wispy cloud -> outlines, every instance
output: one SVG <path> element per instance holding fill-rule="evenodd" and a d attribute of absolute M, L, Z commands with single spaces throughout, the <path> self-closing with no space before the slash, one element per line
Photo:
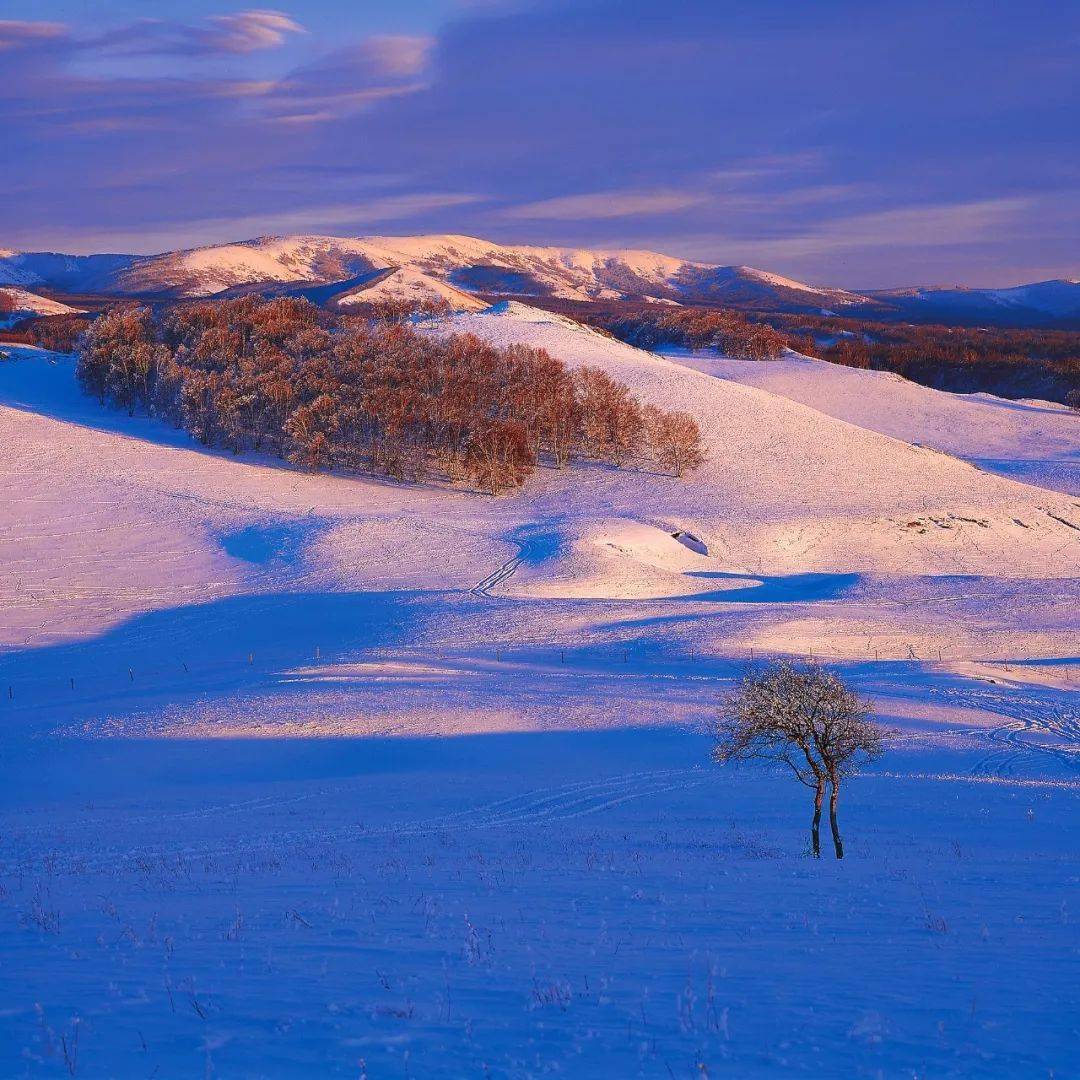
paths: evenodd
<path fill-rule="evenodd" d="M 976 242 L 997 234 L 1031 207 L 1032 200 L 1025 198 L 1004 198 L 889 209 L 843 217 L 811 228 L 801 235 L 757 242 L 758 250 L 776 257 L 805 256 L 872 248 L 882 250 L 903 247 L 934 248 Z"/>
<path fill-rule="evenodd" d="M 750 264 L 768 268 L 786 268 L 792 273 L 837 261 L 842 265 L 875 263 L 887 252 L 895 266 L 911 265 L 911 256 L 925 263 L 927 251 L 957 249 L 995 242 L 1024 229 L 1035 202 L 1032 198 L 1017 197 L 902 207 L 837 217 L 798 228 L 796 223 L 787 224 L 787 235 L 739 235 L 707 228 L 693 235 L 654 234 L 647 243 L 693 259 Z M 860 282 L 849 279 L 837 283 L 856 287 Z M 773 230 L 786 227 L 777 220 L 770 225 Z M 876 282 L 864 283 L 865 288 L 875 287 Z M 820 281 L 821 275 L 808 275 Z"/>
<path fill-rule="evenodd" d="M 142 19 L 97 37 L 83 40 L 82 47 L 88 50 L 133 55 L 237 56 L 280 47 L 291 36 L 307 33 L 306 29 L 289 15 L 273 10 L 252 9 L 233 14 L 212 16 L 201 23 L 193 24 L 161 19 Z"/>
<path fill-rule="evenodd" d="M 311 124 L 327 122 L 357 113 L 381 101 L 418 92 L 427 86 L 424 76 L 434 40 L 426 36 L 378 35 L 328 54 L 315 63 L 294 72 L 269 89 L 260 104 L 264 115 L 279 122 Z"/>
<path fill-rule="evenodd" d="M 47 42 L 56 42 L 67 38 L 69 30 L 65 24 L 53 22 L 6 20 L 0 20 L 0 51 L 20 49 Z"/>
<path fill-rule="evenodd" d="M 310 205 L 296 210 L 185 218 L 181 220 L 145 218 L 136 225 L 107 230 L 76 228 L 38 230 L 36 235 L 50 247 L 59 250 L 86 252 L 110 249 L 143 254 L 270 234 L 295 233 L 361 234 L 388 223 L 407 223 L 425 215 L 487 201 L 485 196 L 471 193 L 417 192 L 403 195 L 389 195 L 362 201 Z"/>
<path fill-rule="evenodd" d="M 271 10 L 249 10 L 235 14 L 215 16 L 209 19 L 206 26 L 193 28 L 193 36 L 205 49 L 230 54 L 243 54 L 265 49 L 275 48 L 283 44 L 289 36 L 307 32 L 304 27 L 286 14 Z"/>
<path fill-rule="evenodd" d="M 664 191 L 641 192 L 631 191 L 603 191 L 558 197 L 508 208 L 502 211 L 501 216 L 510 219 L 557 220 L 604 220 L 648 214 L 670 214 L 699 205 L 708 199 L 707 195 L 692 192 Z"/>

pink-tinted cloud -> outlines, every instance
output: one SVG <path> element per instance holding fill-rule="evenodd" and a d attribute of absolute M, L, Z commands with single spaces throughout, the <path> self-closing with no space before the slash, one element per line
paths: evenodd
<path fill-rule="evenodd" d="M 69 32 L 68 27 L 62 23 L 34 21 L 0 20 L 0 51 L 23 49 L 46 43 L 54 43 L 67 39 Z"/>
<path fill-rule="evenodd" d="M 303 26 L 287 14 L 269 10 L 248 10 L 234 14 L 213 16 L 198 24 L 148 18 L 117 28 L 97 37 L 83 39 L 82 46 L 87 52 L 101 52 L 128 56 L 177 54 L 191 57 L 238 56 L 281 47 L 290 36 L 308 33 Z"/>
<path fill-rule="evenodd" d="M 372 35 L 358 45 L 355 54 L 357 60 L 373 71 L 387 77 L 407 78 L 421 74 L 428 65 L 435 40 L 431 36 L 408 35 Z"/>
<path fill-rule="evenodd" d="M 291 74 L 270 89 L 259 104 L 262 114 L 279 122 L 296 123 L 324 123 L 360 112 L 381 101 L 417 92 L 426 87 L 425 75 L 433 42 L 431 38 L 416 36 L 375 36 L 330 53 L 318 61 Z"/>
<path fill-rule="evenodd" d="M 269 10 L 251 10 L 232 15 L 213 16 L 206 26 L 193 31 L 198 41 L 208 50 L 232 54 L 241 54 L 278 47 L 291 35 L 306 33 L 305 28 L 285 13 Z"/>

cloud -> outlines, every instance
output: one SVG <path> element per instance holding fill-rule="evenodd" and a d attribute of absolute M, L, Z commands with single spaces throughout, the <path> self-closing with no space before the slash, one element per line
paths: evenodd
<path fill-rule="evenodd" d="M 832 222 L 810 235 L 816 250 L 840 250 L 856 247 L 876 247 L 882 249 L 897 246 L 935 247 L 962 244 L 984 239 L 999 232 L 1033 206 L 1030 198 L 1016 197 L 980 200 L 970 202 L 897 208 L 858 215 Z"/>
<path fill-rule="evenodd" d="M 89 52 L 100 52 L 131 56 L 180 55 L 191 57 L 217 57 L 240 56 L 282 46 L 290 36 L 308 33 L 304 27 L 288 15 L 277 11 L 253 9 L 233 14 L 212 16 L 197 25 L 159 19 L 142 19 L 99 36 L 82 40 L 82 47 Z"/>
<path fill-rule="evenodd" d="M 509 208 L 502 212 L 502 217 L 514 219 L 555 220 L 602 220 L 646 214 L 669 214 L 699 205 L 707 200 L 707 195 L 678 191 L 652 192 L 607 191 L 558 197 Z"/>
<path fill-rule="evenodd" d="M 902 207 L 836 217 L 830 220 L 785 222 L 780 215 L 769 224 L 774 235 L 744 234 L 705 229 L 694 234 L 651 235 L 645 243 L 688 258 L 780 269 L 821 283 L 868 289 L 918 281 L 940 280 L 942 275 L 928 271 L 927 267 L 960 265 L 974 257 L 985 259 L 985 253 L 996 245 L 1004 246 L 1029 237 L 1033 218 L 1039 211 L 1036 199 L 1017 197 Z M 999 268 L 991 266 L 980 278 L 988 285 L 1008 283 Z M 842 274 L 821 272 L 822 265 L 842 267 Z M 1037 237 L 1040 248 L 1048 250 L 1047 237 Z M 1012 277 L 1013 283 L 1025 280 L 1023 273 Z"/>
<path fill-rule="evenodd" d="M 53 43 L 66 39 L 69 33 L 68 26 L 55 22 L 0 20 L 0 51 L 28 48 L 45 43 Z"/>
<path fill-rule="evenodd" d="M 379 196 L 416 199 L 410 228 L 475 233 L 510 242 L 657 248 L 716 262 L 750 262 L 799 277 L 868 287 L 928 278 L 1011 278 L 1012 267 L 1036 265 L 1075 277 L 1077 165 L 1071 133 L 1080 104 L 1072 55 L 1080 14 L 1054 0 L 999 5 L 979 18 L 960 0 L 911 0 L 902 8 L 845 0 L 795 6 L 787 0 L 512 0 L 458 5 L 437 34 L 364 37 L 364 5 L 342 5 L 334 33 L 304 38 L 303 63 L 283 72 L 305 16 L 253 9 L 196 20 L 146 20 L 94 37 L 91 26 L 0 23 L 0 99 L 5 141 L 1 162 L 9 231 L 129 236 L 144 222 L 160 235 L 202 222 L 199 240 L 235 238 L 253 228 L 354 228 L 348 217 L 328 221 L 325 207 L 358 205 L 373 176 L 389 177 Z M 424 204 L 431 192 L 462 198 L 457 204 Z"/>
<path fill-rule="evenodd" d="M 356 58 L 371 70 L 387 77 L 406 78 L 420 74 L 428 64 L 431 51 L 435 42 L 431 36 L 409 35 L 372 35 L 359 44 L 355 51 Z"/>
<path fill-rule="evenodd" d="M 209 19 L 206 27 L 194 29 L 193 33 L 205 48 L 211 51 L 233 54 L 244 54 L 264 49 L 275 48 L 283 44 L 288 36 L 307 32 L 304 27 L 284 13 L 268 10 L 249 10 L 237 14 L 215 16 Z"/>
<path fill-rule="evenodd" d="M 355 114 L 381 101 L 415 93 L 426 88 L 425 72 L 433 43 L 430 37 L 395 35 L 370 37 L 356 44 L 330 52 L 315 63 L 296 71 L 279 81 L 265 96 L 260 104 L 263 114 L 279 122 L 309 124 L 326 122 Z"/>
<path fill-rule="evenodd" d="M 259 235 L 299 232 L 360 235 L 386 223 L 404 223 L 435 212 L 446 211 L 485 201 L 485 196 L 477 194 L 434 192 L 418 192 L 406 195 L 391 195 L 362 201 L 312 205 L 294 210 L 175 219 L 147 216 L 134 228 L 131 222 L 106 230 L 76 226 L 49 230 L 48 247 L 68 251 L 91 252 L 106 249 L 138 253 L 149 253 L 197 246 Z"/>

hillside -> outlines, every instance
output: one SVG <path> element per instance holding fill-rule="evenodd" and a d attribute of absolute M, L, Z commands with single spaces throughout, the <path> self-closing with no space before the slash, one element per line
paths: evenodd
<path fill-rule="evenodd" d="M 984 469 L 1080 497 L 1080 417 L 1068 407 L 1044 401 L 1003 399 L 989 394 L 956 394 L 927 388 L 892 373 L 848 367 L 790 353 L 781 359 L 761 362 L 728 359 L 711 353 L 683 353 L 669 353 L 673 360 L 724 379 L 759 388 L 803 404 L 835 418 L 915 444 L 927 446 L 964 459 Z"/>
<path fill-rule="evenodd" d="M 694 411 L 708 440 L 710 461 L 685 479 L 596 465 L 539 471 L 527 488 L 507 497 L 287 468 L 269 458 L 209 452 L 166 423 L 103 408 L 75 384 L 72 358 L 14 345 L 0 367 L 0 552 L 0 678 L 5 738 L 0 764 L 1 949 L 0 1074 L 71 1075 L 62 1058 L 78 1039 L 78 1075 L 405 1075 L 419 1076 L 658 1075 L 702 1076 L 705 1057 L 739 1076 L 788 1073 L 869 1075 L 909 1061 L 934 1073 L 1024 1075 L 1038 1051 L 1059 1072 L 1073 1060 L 1073 922 L 1062 921 L 1074 890 L 1078 728 L 1075 705 L 1076 500 L 988 475 L 961 461 L 829 415 L 840 395 L 824 390 L 819 409 L 633 349 L 558 317 L 512 303 L 432 327 L 542 345 L 572 364 L 598 364 L 647 399 Z M 861 770 L 841 804 L 848 855 L 842 864 L 806 859 L 807 796 L 791 779 L 708 763 L 717 713 L 747 660 L 812 652 L 836 664 L 896 733 L 884 763 Z M 912 421 L 923 435 L 952 423 L 927 396 Z M 1038 417 L 1022 411 L 1011 431 L 1023 451 Z"/>
<path fill-rule="evenodd" d="M 650 251 L 506 245 L 455 233 L 411 236 L 273 236 L 146 256 L 104 254 L 84 256 L 0 250 L 0 284 L 43 285 L 62 291 L 166 298 L 203 297 L 276 285 L 309 287 L 349 282 L 351 291 L 361 292 L 365 279 L 380 287 L 381 298 L 421 295 L 429 298 L 449 287 L 451 302 L 471 308 L 461 297 L 468 294 L 543 297 L 574 301 L 639 300 L 666 303 L 712 304 L 746 310 L 798 313 L 837 313 L 859 317 L 997 325 L 1070 325 L 1080 318 L 1080 282 L 1056 280 L 1004 289 L 917 288 L 855 291 L 813 285 L 753 267 L 692 261 Z M 392 286 L 384 285 L 383 271 L 403 271 Z"/>
<path fill-rule="evenodd" d="M 81 313 L 81 309 L 76 308 L 20 287 L 12 286 L 10 287 L 0 287 L 0 300 L 6 301 L 5 306 L 11 305 L 11 310 L 6 316 L 0 310 L 0 325 L 12 323 L 29 316 L 49 316 Z"/>
<path fill-rule="evenodd" d="M 243 242 L 140 257 L 112 256 L 76 257 L 35 253 L 0 254 L 0 272 L 28 283 L 44 281 L 61 288 L 131 295 L 187 297 L 208 296 L 253 283 L 305 282 L 314 284 L 341 281 L 396 267 L 423 274 L 464 292 L 549 296 L 578 300 L 642 298 L 674 302 L 709 302 L 813 310 L 862 304 L 867 298 L 836 289 L 822 289 L 748 267 L 717 266 L 644 251 L 600 250 L 500 245 L 463 235 L 340 237 L 315 236 L 265 237 Z"/>
<path fill-rule="evenodd" d="M 459 314 L 431 332 L 463 330 L 501 345 L 520 341 L 543 347 L 569 363 L 599 365 L 645 400 L 692 413 L 701 425 L 709 460 L 683 481 L 644 472 L 590 467 L 585 474 L 542 472 L 523 494 L 492 502 L 463 494 L 403 488 L 335 475 L 315 476 L 203 453 L 165 426 L 104 413 L 75 389 L 69 360 L 46 365 L 30 350 L 25 361 L 5 365 L 4 399 L 21 410 L 4 412 L 6 445 L 21 448 L 10 472 L 25 481 L 21 529 L 35 530 L 27 506 L 77 507 L 92 497 L 96 520 L 124 493 L 133 513 L 155 505 L 168 521 L 191 499 L 232 506 L 228 520 L 241 513 L 308 512 L 331 519 L 349 518 L 352 552 L 387 542 L 376 523 L 395 513 L 406 515 L 398 535 L 413 535 L 411 544 L 377 556 L 376 565 L 423 580 L 424 567 L 414 565 L 419 539 L 465 528 L 493 546 L 490 563 L 503 561 L 507 537 L 522 529 L 545 536 L 545 557 L 523 568 L 508 587 L 558 595 L 630 596 L 695 595 L 724 586 L 717 574 L 960 574 L 1052 579 L 1076 573 L 1077 508 L 1067 497 L 989 475 L 956 458 L 861 427 L 766 390 L 730 382 L 614 341 L 563 318 L 510 302 L 491 312 Z M 68 546 L 82 544 L 81 533 L 34 557 L 30 578 L 62 571 Z M 710 553 L 706 558 L 670 539 L 680 529 L 702 538 Z M 93 430 L 103 426 L 112 432 L 144 431 L 149 443 Z M 136 559 L 116 571 L 128 579 L 138 572 Z M 76 472 L 62 464 L 73 451 L 83 464 Z M 94 552 L 93 562 L 108 558 L 108 546 Z M 85 483 L 90 461 L 96 481 Z M 473 572 L 484 577 L 482 557 Z M 332 574 L 357 572 L 342 565 Z"/>
<path fill-rule="evenodd" d="M 684 485 L 651 476 L 599 477 L 590 484 L 590 507 L 551 507 L 547 514 L 558 519 L 559 550 L 575 554 L 562 569 L 549 559 L 540 572 L 557 576 L 562 583 L 542 588 L 607 595 L 645 588 L 689 592 L 708 587 L 709 581 L 686 577 L 684 564 L 656 567 L 654 557 L 641 549 L 641 526 L 688 530 L 703 539 L 724 568 L 743 572 L 752 566 L 774 573 L 815 572 L 958 573 L 1055 576 L 1073 573 L 1080 531 L 1075 525 L 1076 507 L 1065 498 L 989 475 L 955 458 L 837 419 L 777 394 L 719 379 L 623 344 L 562 317 L 511 302 L 485 313 L 457 315 L 448 325 L 500 345 L 519 342 L 542 347 L 571 364 L 595 363 L 632 388 L 644 400 L 692 413 L 701 426 L 710 459 Z M 685 561 L 686 551 L 668 551 Z"/>
<path fill-rule="evenodd" d="M 31 286 L 43 285 L 65 292 L 109 292 L 117 274 L 137 260 L 137 256 L 113 254 L 79 256 L 48 252 L 22 252 L 0 249 L 0 284 Z"/>
<path fill-rule="evenodd" d="M 403 266 L 380 273 L 375 280 L 335 296 L 333 301 L 344 308 L 360 303 L 402 302 L 417 306 L 446 303 L 453 309 L 463 311 L 484 309 L 488 306 L 484 301 L 433 276 Z"/>
<path fill-rule="evenodd" d="M 1080 280 L 1057 279 L 1002 289 L 945 287 L 919 287 L 871 292 L 867 294 L 890 310 L 918 321 L 976 323 L 982 321 L 990 325 L 1050 325 L 1061 323 L 1080 325 Z"/>

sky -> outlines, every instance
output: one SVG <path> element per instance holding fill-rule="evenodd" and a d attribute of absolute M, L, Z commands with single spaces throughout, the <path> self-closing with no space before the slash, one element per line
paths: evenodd
<path fill-rule="evenodd" d="M 410 0 L 267 0 L 271 9 L 217 0 L 2 0 L 0 15 L 0 248 L 145 253 L 273 234 L 467 233 L 509 243 L 650 249 L 708 262 L 751 265 L 816 283 L 867 289 L 919 284 L 1002 286 L 1055 277 L 1080 277 L 1080 70 L 1080 4 L 911 0 L 903 5 L 829 0 Z"/>

